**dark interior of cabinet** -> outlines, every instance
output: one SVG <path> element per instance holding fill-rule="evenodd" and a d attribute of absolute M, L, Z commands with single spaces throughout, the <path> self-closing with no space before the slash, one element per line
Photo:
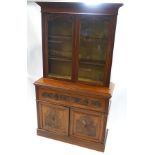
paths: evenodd
<path fill-rule="evenodd" d="M 79 56 L 79 60 L 78 79 L 79 81 L 94 82 L 103 84 L 104 74 L 104 70 L 106 58 L 107 45 L 108 37 L 108 25 L 109 23 L 104 19 L 94 16 L 88 16 L 88 15 L 80 18 L 80 37 Z"/>
<path fill-rule="evenodd" d="M 48 22 L 48 72 L 49 76 L 54 77 L 67 79 L 71 79 L 72 61 L 72 47 L 73 29 L 73 17 L 69 15 L 64 15 L 50 14 L 49 17 L 50 20 Z"/>
<path fill-rule="evenodd" d="M 63 79 L 72 80 L 72 82 L 74 77 L 78 81 L 103 85 L 104 81 L 104 77 L 106 60 L 106 56 L 109 36 L 109 22 L 108 17 L 104 16 L 104 18 L 99 16 L 86 15 L 82 16 L 63 14 L 58 14 L 52 13 L 54 14 L 48 14 L 48 22 L 47 20 L 48 29 L 48 77 L 53 77 Z M 73 60 L 77 62 L 77 64 L 73 62 Z M 72 72 L 75 72 L 74 76 Z M 79 27 L 76 25 L 78 23 Z"/>

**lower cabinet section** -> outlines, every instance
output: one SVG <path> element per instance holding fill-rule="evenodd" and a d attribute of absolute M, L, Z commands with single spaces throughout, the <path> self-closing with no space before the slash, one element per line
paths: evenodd
<path fill-rule="evenodd" d="M 68 107 L 52 104 L 54 103 L 43 101 L 37 101 L 38 117 L 38 135 L 41 135 L 47 137 L 64 141 L 93 149 L 101 151 L 103 151 L 104 148 L 105 136 L 106 117 L 103 113 L 87 110 L 82 109 L 78 108 Z"/>
<path fill-rule="evenodd" d="M 38 126 L 37 133 L 38 135 L 54 139 L 92 149 L 103 152 L 105 147 L 107 132 L 106 130 L 107 118 L 109 111 L 109 100 L 111 99 L 113 88 L 112 84 L 108 89 L 107 87 L 91 86 L 86 85 L 78 83 L 71 83 L 66 81 L 50 80 L 45 78 L 41 78 L 41 79 L 35 82 L 37 109 Z"/>

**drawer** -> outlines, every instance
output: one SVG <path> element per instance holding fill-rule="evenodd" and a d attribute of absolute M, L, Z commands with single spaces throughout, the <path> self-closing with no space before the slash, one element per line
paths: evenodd
<path fill-rule="evenodd" d="M 108 106 L 108 100 L 103 100 L 105 99 L 91 97 L 84 94 L 77 94 L 70 92 L 69 92 L 66 90 L 61 91 L 57 91 L 50 89 L 46 87 L 39 87 L 37 92 L 37 99 L 39 100 L 48 101 L 55 102 L 53 103 L 57 104 L 74 107 L 86 109 L 94 110 L 102 112 L 107 112 Z"/>
<path fill-rule="evenodd" d="M 103 137 L 105 130 L 105 121 L 106 117 L 101 113 L 94 112 L 86 110 L 79 109 L 73 108 L 71 108 L 70 117 L 70 136 L 82 139 L 89 140 L 87 141 L 103 142 Z"/>
<path fill-rule="evenodd" d="M 52 105 L 46 102 L 38 102 L 38 105 L 37 105 L 39 108 L 38 112 L 40 113 L 38 115 L 40 119 L 40 127 L 45 130 L 59 134 L 68 135 L 69 118 L 69 108 L 64 107 L 62 106 Z"/>

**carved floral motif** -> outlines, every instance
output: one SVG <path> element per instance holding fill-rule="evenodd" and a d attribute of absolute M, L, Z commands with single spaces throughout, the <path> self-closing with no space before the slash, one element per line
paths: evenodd
<path fill-rule="evenodd" d="M 50 98 L 56 100 L 60 100 L 68 102 L 74 102 L 82 105 L 89 106 L 101 107 L 101 104 L 99 100 L 95 99 L 82 98 L 70 96 L 60 94 L 45 92 L 43 92 L 42 95 L 44 97 Z"/>
<path fill-rule="evenodd" d="M 45 127 L 50 128 L 58 128 L 56 129 L 60 128 L 61 124 L 61 118 L 60 120 L 58 111 L 54 110 L 48 110 L 45 114 Z"/>
<path fill-rule="evenodd" d="M 76 120 L 76 131 L 77 133 L 93 137 L 96 137 L 96 124 L 95 124 L 93 119 L 91 117 L 84 115 L 86 116 L 81 116 L 80 119 Z"/>

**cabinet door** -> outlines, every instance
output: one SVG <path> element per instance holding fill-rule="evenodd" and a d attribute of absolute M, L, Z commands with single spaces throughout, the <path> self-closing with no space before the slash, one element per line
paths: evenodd
<path fill-rule="evenodd" d="M 54 13 L 48 15 L 48 25 L 47 23 L 48 31 L 48 76 L 54 77 L 56 78 L 71 79 L 72 69 L 72 47 L 73 27 L 73 17 L 72 15 L 62 14 L 54 14 Z"/>
<path fill-rule="evenodd" d="M 105 68 L 106 56 L 108 49 L 108 44 L 110 25 L 109 18 L 105 16 L 99 16 L 85 15 L 80 18 L 80 38 L 79 57 L 79 62 L 78 77 L 78 81 L 82 81 L 100 84 L 103 85 Z"/>
<path fill-rule="evenodd" d="M 102 113 L 94 112 L 86 110 L 76 109 L 72 108 L 71 110 L 70 121 L 71 119 L 70 126 L 70 134 L 71 136 L 87 140 L 92 141 L 98 142 L 102 142 L 103 140 L 103 136 L 104 130 L 103 132 L 104 127 L 104 123 L 105 119 Z"/>
<path fill-rule="evenodd" d="M 39 102 L 41 108 L 40 113 L 41 111 L 41 125 L 44 130 L 46 130 L 60 134 L 68 135 L 69 115 L 69 109 L 67 108 L 66 107 L 53 105 L 42 102 Z"/>

